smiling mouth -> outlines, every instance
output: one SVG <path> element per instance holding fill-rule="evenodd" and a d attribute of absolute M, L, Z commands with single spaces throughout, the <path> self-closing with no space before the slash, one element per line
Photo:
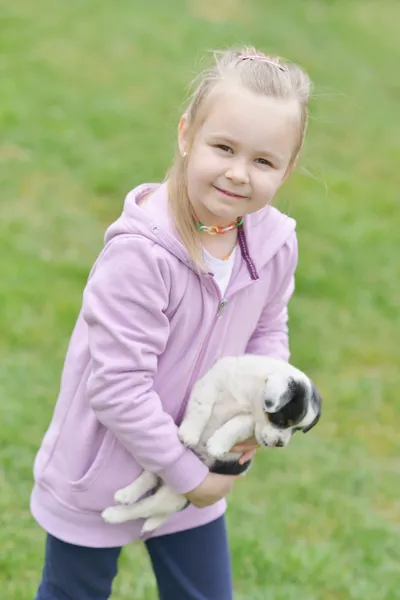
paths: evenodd
<path fill-rule="evenodd" d="M 239 194 L 233 193 L 223 189 L 216 186 L 213 186 L 216 190 L 225 195 L 229 197 L 235 198 L 244 199 L 247 197 Z"/>

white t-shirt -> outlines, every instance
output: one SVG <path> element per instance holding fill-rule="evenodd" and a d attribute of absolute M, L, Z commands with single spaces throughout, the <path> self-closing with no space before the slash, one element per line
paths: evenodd
<path fill-rule="evenodd" d="M 214 257 L 210 254 L 203 248 L 204 259 L 206 264 L 209 271 L 214 274 L 214 278 L 221 291 L 222 298 L 224 296 L 225 292 L 229 283 L 231 276 L 235 260 L 236 248 L 235 247 L 229 258 L 225 260 L 222 260 Z"/>

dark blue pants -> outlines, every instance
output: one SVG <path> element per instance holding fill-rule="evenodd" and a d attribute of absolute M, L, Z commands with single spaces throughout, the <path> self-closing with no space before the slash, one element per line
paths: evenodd
<path fill-rule="evenodd" d="M 151 560 L 157 583 L 160 600 L 232 600 L 231 566 L 224 517 L 220 518 L 206 525 L 188 530 L 151 539 L 145 542 Z M 48 535 L 46 543 L 46 554 L 42 580 L 35 600 L 107 600 L 111 595 L 112 582 L 117 573 L 117 561 L 122 548 L 89 548 L 68 544 Z M 132 577 L 140 577 L 139 567 L 135 573 L 134 568 Z"/>

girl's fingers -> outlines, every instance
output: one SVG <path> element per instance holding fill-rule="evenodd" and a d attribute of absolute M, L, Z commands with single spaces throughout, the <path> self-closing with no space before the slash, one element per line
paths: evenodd
<path fill-rule="evenodd" d="M 252 449 L 244 453 L 239 459 L 239 463 L 242 464 L 243 464 L 248 461 L 253 459 L 256 453 L 256 449 Z"/>
<path fill-rule="evenodd" d="M 256 450 L 259 444 L 255 443 L 242 442 L 242 443 L 235 444 L 235 446 L 230 450 L 233 452 L 246 452 L 254 450 Z"/>

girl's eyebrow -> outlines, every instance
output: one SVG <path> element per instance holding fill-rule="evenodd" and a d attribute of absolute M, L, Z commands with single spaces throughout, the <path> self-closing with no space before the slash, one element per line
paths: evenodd
<path fill-rule="evenodd" d="M 237 143 L 229 134 L 225 134 L 221 132 L 211 132 L 207 135 L 212 138 L 222 139 L 227 142 L 232 143 L 230 144 L 236 145 Z"/>

